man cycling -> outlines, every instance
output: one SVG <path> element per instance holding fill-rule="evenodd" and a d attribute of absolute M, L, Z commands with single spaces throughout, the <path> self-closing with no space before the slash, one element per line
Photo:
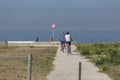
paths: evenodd
<path fill-rule="evenodd" d="M 65 35 L 65 41 L 66 45 L 68 48 L 68 53 L 72 54 L 71 53 L 71 44 L 72 38 L 68 30 Z"/>
<path fill-rule="evenodd" d="M 65 35 L 64 31 L 62 31 L 59 37 L 60 42 L 61 46 L 61 51 L 64 52 L 65 42 Z"/>

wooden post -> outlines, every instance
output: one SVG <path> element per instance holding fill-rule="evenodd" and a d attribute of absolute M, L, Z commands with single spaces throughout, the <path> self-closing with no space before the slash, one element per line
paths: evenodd
<path fill-rule="evenodd" d="M 32 76 L 32 55 L 30 55 L 32 54 L 28 55 L 28 80 L 31 80 Z"/>
<path fill-rule="evenodd" d="M 79 80 L 81 80 L 81 62 L 79 62 Z"/>

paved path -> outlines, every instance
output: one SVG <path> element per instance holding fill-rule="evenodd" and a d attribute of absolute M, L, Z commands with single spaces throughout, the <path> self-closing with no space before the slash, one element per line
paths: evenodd
<path fill-rule="evenodd" d="M 90 62 L 86 59 L 85 59 L 77 54 L 80 54 L 77 52 L 75 52 L 75 46 L 72 45 L 72 55 L 67 55 L 67 54 L 60 51 L 60 46 L 57 53 L 57 54 L 55 58 L 54 63 L 55 67 L 54 65 L 54 70 L 47 76 L 47 80 L 79 80 L 78 74 L 79 72 L 79 62 L 82 62 L 82 74 L 81 78 L 82 76 L 81 80 L 111 80 L 106 74 L 98 72 L 99 71 L 97 67 L 96 67 Z"/>

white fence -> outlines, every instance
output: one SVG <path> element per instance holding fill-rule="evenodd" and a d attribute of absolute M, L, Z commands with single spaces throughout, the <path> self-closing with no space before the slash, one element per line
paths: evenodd
<path fill-rule="evenodd" d="M 43 42 L 30 41 L 8 41 L 8 46 L 35 46 L 48 45 L 59 45 L 60 43 L 58 41 L 48 42 L 43 41 Z"/>

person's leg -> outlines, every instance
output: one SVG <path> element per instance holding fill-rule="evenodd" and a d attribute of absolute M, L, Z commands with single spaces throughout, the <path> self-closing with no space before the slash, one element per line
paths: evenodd
<path fill-rule="evenodd" d="M 62 52 L 62 41 L 60 41 L 61 49 Z"/>
<path fill-rule="evenodd" d="M 65 45 L 65 41 L 63 41 L 62 46 L 64 52 Z"/>
<path fill-rule="evenodd" d="M 69 42 L 66 42 L 66 47 L 67 55 L 69 55 Z"/>
<path fill-rule="evenodd" d="M 71 55 L 71 42 L 69 42 L 69 51 Z"/>
<path fill-rule="evenodd" d="M 65 41 L 63 41 L 63 48 L 65 48 Z"/>
<path fill-rule="evenodd" d="M 64 51 L 64 43 L 65 42 L 61 41 L 61 51 Z"/>

